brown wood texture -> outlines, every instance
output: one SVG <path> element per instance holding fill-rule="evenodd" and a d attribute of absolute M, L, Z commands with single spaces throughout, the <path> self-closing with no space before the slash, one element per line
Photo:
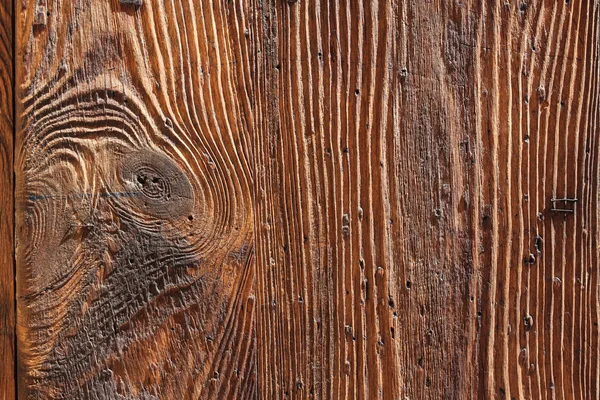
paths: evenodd
<path fill-rule="evenodd" d="M 16 214 L 18 387 L 20 398 L 116 399 L 277 398 L 355 399 L 588 399 L 600 397 L 598 152 L 599 8 L 592 0 L 463 1 L 199 0 L 23 0 L 16 5 Z"/>
<path fill-rule="evenodd" d="M 13 7 L 12 0 L 0 0 L 0 399 L 11 400 L 15 397 L 16 384 L 15 377 L 15 330 L 14 255 L 14 207 L 13 192 L 14 188 L 13 175 L 13 48 Z"/>
<path fill-rule="evenodd" d="M 221 398 L 247 398 L 255 394 L 254 299 L 252 287 L 254 277 L 251 133 L 249 42 L 245 34 L 247 5 L 238 2 L 146 1 L 140 6 L 131 2 L 36 0 L 20 3 L 17 13 L 16 59 L 17 99 L 17 262 L 19 398 L 174 399 L 206 397 Z"/>
<path fill-rule="evenodd" d="M 444 399 L 598 398 L 598 326 L 598 11 L 596 1 L 368 1 L 349 2 L 305 1 L 286 7 L 276 3 L 264 8 L 260 87 L 256 127 L 267 134 L 257 135 L 257 289 L 259 306 L 257 325 L 259 393 L 322 398 Z M 578 200 L 551 202 L 561 197 Z"/>

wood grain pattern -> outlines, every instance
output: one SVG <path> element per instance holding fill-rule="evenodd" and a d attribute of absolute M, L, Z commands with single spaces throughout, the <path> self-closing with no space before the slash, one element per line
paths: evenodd
<path fill-rule="evenodd" d="M 96 1 L 26 0 L 17 8 L 17 218 L 19 398 L 120 399 L 247 398 L 253 395 L 256 378 L 254 366 L 253 223 L 248 43 L 244 31 L 248 12 L 241 3 L 180 1 L 145 1 L 140 5 L 116 0 Z"/>
<path fill-rule="evenodd" d="M 277 38 L 265 42 L 263 68 L 265 79 L 261 113 L 270 116 L 259 125 L 267 134 L 257 136 L 257 158 L 265 173 L 256 178 L 265 195 L 257 201 L 257 290 L 261 306 L 258 325 L 259 389 L 266 399 L 283 395 L 332 399 L 463 398 L 472 386 L 469 342 L 475 335 L 475 311 L 468 300 L 474 290 L 473 242 L 469 238 L 474 225 L 468 204 L 473 192 L 469 142 L 475 141 L 473 88 L 475 48 L 461 44 L 478 42 L 474 16 L 481 12 L 476 6 L 427 2 L 400 2 L 361 1 L 342 4 L 325 1 L 266 9 L 275 25 L 263 28 Z M 294 353 L 288 359 L 277 350 L 283 346 Z"/>
<path fill-rule="evenodd" d="M 259 393 L 267 397 L 391 399 L 598 398 L 598 191 L 597 127 L 598 71 L 598 2 L 572 1 L 485 2 L 481 1 L 359 1 L 343 3 L 316 0 L 283 5 L 278 2 L 257 2 L 262 9 L 258 81 L 260 99 L 256 112 L 257 140 L 257 290 L 260 307 L 257 322 Z M 558 197 L 578 200 L 553 202 Z"/>
<path fill-rule="evenodd" d="M 143 399 L 251 398 L 270 399 L 591 399 L 600 397 L 599 164 L 599 4 L 592 0 L 462 1 L 199 0 L 21 0 L 16 7 L 16 215 L 18 384 L 20 398 Z"/>
<path fill-rule="evenodd" d="M 12 400 L 15 396 L 15 310 L 14 277 L 14 210 L 13 191 L 14 187 L 13 176 L 13 34 L 13 8 L 12 1 L 6 0 L 0 0 L 0 398 L 4 400 Z"/>
<path fill-rule="evenodd" d="M 490 167 L 477 178 L 481 189 L 475 202 L 488 222 L 477 227 L 475 238 L 482 244 L 478 259 L 482 289 L 478 305 L 482 323 L 480 339 L 483 368 L 484 392 L 486 397 L 590 399 L 600 396 L 599 363 L 600 351 L 598 329 L 599 308 L 598 231 L 598 46 L 598 2 L 572 1 L 544 1 L 521 3 L 518 7 L 484 4 L 481 20 L 495 22 L 480 25 L 481 46 L 477 48 L 477 69 L 478 127 L 481 149 L 475 161 Z"/>

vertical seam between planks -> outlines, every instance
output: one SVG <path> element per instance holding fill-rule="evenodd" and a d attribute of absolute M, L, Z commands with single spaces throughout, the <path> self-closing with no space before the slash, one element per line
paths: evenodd
<path fill-rule="evenodd" d="M 15 162 L 17 131 L 17 111 L 16 107 L 17 85 L 17 64 L 16 59 L 17 51 L 17 0 L 10 0 L 8 4 L 12 1 L 10 19 L 12 26 L 10 30 L 12 35 L 11 40 L 12 49 L 11 60 L 12 109 L 12 155 L 11 159 L 12 181 L 12 200 L 13 204 L 12 215 L 12 247 L 11 251 L 13 274 L 13 339 L 13 378 L 14 380 L 13 385 L 15 396 L 15 400 L 19 399 L 19 381 L 18 377 L 19 369 L 17 364 L 18 360 L 17 351 L 18 353 L 17 342 L 17 259 L 16 254 L 17 238 L 16 197 L 16 185 L 17 181 L 15 171 Z"/>
<path fill-rule="evenodd" d="M 11 40 L 12 49 L 11 60 L 12 72 L 11 70 L 12 100 L 12 156 L 11 160 L 12 178 L 12 200 L 13 204 L 12 215 L 12 248 L 13 288 L 13 305 L 14 309 L 13 316 L 13 345 L 14 349 L 13 356 L 13 383 L 15 400 L 19 398 L 18 389 L 18 357 L 17 336 L 16 332 L 17 328 L 17 280 L 16 249 L 16 175 L 15 169 L 16 141 L 16 95 L 17 91 L 16 78 L 16 26 L 17 19 L 16 14 L 17 4 L 17 0 L 12 0 L 12 6 L 10 19 L 12 23 L 11 31 L 12 35 Z"/>

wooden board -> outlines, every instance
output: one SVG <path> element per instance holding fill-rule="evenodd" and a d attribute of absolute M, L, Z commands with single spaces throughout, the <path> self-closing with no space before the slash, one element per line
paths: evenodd
<path fill-rule="evenodd" d="M 476 303 L 468 299 L 479 294 L 475 275 L 479 267 L 473 262 L 475 220 L 473 199 L 477 192 L 473 182 L 476 169 L 471 159 L 478 139 L 474 95 L 479 25 L 487 20 L 480 8 L 469 4 L 441 6 L 438 2 L 391 2 L 363 1 L 340 4 L 322 1 L 315 8 L 309 1 L 266 10 L 277 24 L 266 28 L 276 39 L 265 41 L 261 54 L 269 54 L 264 67 L 267 82 L 261 103 L 266 105 L 262 151 L 257 154 L 265 173 L 257 178 L 267 194 L 259 200 L 257 215 L 257 291 L 261 308 L 258 316 L 259 388 L 265 399 L 285 394 L 293 397 L 382 399 L 461 398 L 477 394 L 477 353 Z M 287 348 L 294 355 L 282 358 L 280 347 Z"/>
<path fill-rule="evenodd" d="M 6 0 L 0 0 L 0 366 L 0 398 L 4 400 L 15 398 L 15 313 L 14 272 L 14 233 L 13 168 L 13 52 L 13 8 L 12 1 Z"/>
<path fill-rule="evenodd" d="M 577 1 L 365 1 L 302 1 L 287 6 L 276 1 L 264 5 L 259 60 L 257 130 L 258 193 L 256 218 L 258 318 L 257 323 L 259 393 L 265 398 L 290 397 L 389 399 L 596 398 L 599 392 L 598 299 L 598 11 L 597 2 Z M 557 198 L 578 198 L 577 202 L 551 202 Z"/>
<path fill-rule="evenodd" d="M 114 0 L 99 1 L 25 0 L 16 11 L 16 187 L 19 390 L 20 398 L 163 399 L 203 398 L 432 399 L 595 398 L 600 390 L 600 307 L 598 255 L 598 32 L 598 3 L 584 0 L 476 1 L 359 0 L 350 2 L 262 0 L 214 1 Z"/>
<path fill-rule="evenodd" d="M 498 396 L 509 398 L 596 398 L 600 392 L 598 320 L 599 316 L 598 221 L 598 49 L 598 3 L 572 0 L 556 2 L 524 2 L 515 8 L 497 5 L 483 9 L 490 22 L 479 29 L 485 48 L 478 49 L 476 94 L 479 101 L 477 108 L 480 151 L 476 157 L 481 172 L 477 178 L 480 227 L 476 228 L 474 237 L 478 241 L 481 293 L 476 299 L 482 325 L 479 341 L 484 392 L 487 397 Z"/>
<path fill-rule="evenodd" d="M 249 40 L 245 34 L 248 11 L 242 3 L 228 3 L 143 1 L 142 5 L 117 0 L 91 1 L 30 0 L 17 11 L 17 221 L 19 390 L 20 398 L 176 399 L 206 397 L 251 398 L 255 388 L 253 230 Z"/>

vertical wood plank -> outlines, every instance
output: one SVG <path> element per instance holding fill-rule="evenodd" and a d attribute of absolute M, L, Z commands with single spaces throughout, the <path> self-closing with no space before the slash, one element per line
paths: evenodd
<path fill-rule="evenodd" d="M 24 0 L 17 9 L 17 237 L 19 389 L 23 398 L 277 398 L 368 399 L 597 398 L 600 387 L 599 285 L 598 42 L 599 12 L 597 2 L 578 0 L 528 2 L 360 0 L 350 2 L 255 0 L 237 2 L 118 0 L 105 1 Z"/>
<path fill-rule="evenodd" d="M 14 270 L 14 208 L 13 191 L 14 187 L 13 176 L 13 7 L 12 0 L 0 0 L 0 7 L 0 365 L 0 397 L 5 400 L 11 400 L 15 398 L 15 313 Z"/>
<path fill-rule="evenodd" d="M 257 198 L 256 209 L 259 376 L 259 392 L 269 397 L 364 398 L 597 398 L 599 385 L 598 196 L 598 4 L 585 1 L 460 2 L 364 1 L 341 4 L 333 1 L 259 2 L 261 43 L 258 61 L 256 125 Z"/>
<path fill-rule="evenodd" d="M 473 234 L 474 224 L 470 201 L 475 195 L 472 148 L 476 142 L 474 88 L 476 75 L 474 68 L 479 2 L 364 1 L 260 2 L 263 17 L 258 79 L 260 100 L 256 113 L 257 204 L 256 209 L 259 377 L 259 392 L 266 398 L 316 398 L 337 399 L 466 398 L 471 392 L 479 394 L 476 311 L 470 299 L 476 289 Z"/>
<path fill-rule="evenodd" d="M 598 151 L 599 15 L 598 2 L 578 0 L 560 1 L 534 1 L 514 3 L 484 2 L 480 16 L 476 83 L 478 147 L 476 162 L 482 172 L 477 177 L 478 193 L 475 202 L 479 214 L 476 239 L 480 244 L 478 260 L 481 266 L 482 292 L 477 304 L 481 317 L 481 349 L 485 398 L 551 398 L 582 399 L 599 398 L 599 269 L 598 260 L 599 176 Z"/>
<path fill-rule="evenodd" d="M 18 2 L 16 71 L 17 89 L 17 235 L 19 398 L 140 399 L 254 398 L 255 393 L 254 306 L 253 283 L 252 132 L 248 24 L 249 11 L 244 3 L 182 0 L 98 1 L 28 0 Z"/>

